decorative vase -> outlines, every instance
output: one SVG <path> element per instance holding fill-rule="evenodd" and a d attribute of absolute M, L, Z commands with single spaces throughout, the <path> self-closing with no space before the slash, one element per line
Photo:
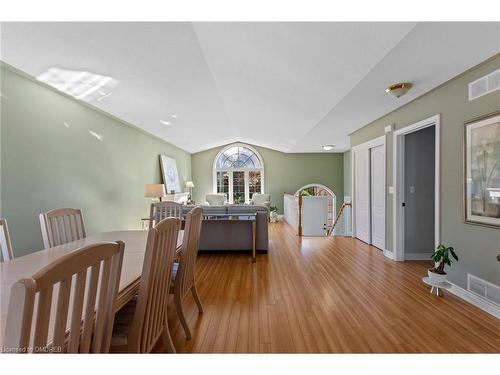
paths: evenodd
<path fill-rule="evenodd" d="M 430 270 L 428 270 L 428 272 L 429 280 L 433 283 L 442 283 L 446 282 L 447 274 L 439 274 L 434 272 Z"/>

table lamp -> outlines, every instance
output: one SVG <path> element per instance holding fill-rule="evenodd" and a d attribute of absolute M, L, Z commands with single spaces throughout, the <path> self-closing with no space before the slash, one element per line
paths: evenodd
<path fill-rule="evenodd" d="M 189 190 L 189 199 L 187 200 L 191 201 L 192 197 L 192 188 L 194 188 L 195 187 L 193 182 L 191 181 L 187 181 L 186 184 L 186 186 Z"/>
<path fill-rule="evenodd" d="M 158 198 L 161 203 L 162 197 L 166 196 L 165 184 L 145 184 L 144 197 L 149 198 Z"/>

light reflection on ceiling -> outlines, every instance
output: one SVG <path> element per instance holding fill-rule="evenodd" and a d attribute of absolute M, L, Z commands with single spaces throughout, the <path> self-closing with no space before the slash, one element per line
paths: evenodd
<path fill-rule="evenodd" d="M 95 100 L 100 101 L 112 94 L 112 90 L 119 82 L 111 77 L 85 71 L 76 71 L 52 67 L 37 77 L 37 79 L 77 99 L 84 100 L 88 102 Z"/>

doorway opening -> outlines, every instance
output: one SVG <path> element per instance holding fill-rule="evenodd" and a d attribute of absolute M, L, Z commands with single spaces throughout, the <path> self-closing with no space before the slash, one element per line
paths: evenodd
<path fill-rule="evenodd" d="M 439 243 L 439 209 L 440 205 L 439 184 L 439 116 L 435 116 L 394 132 L 394 143 L 395 147 L 394 160 L 394 245 L 394 260 L 420 260 L 429 259 L 435 248 Z"/>

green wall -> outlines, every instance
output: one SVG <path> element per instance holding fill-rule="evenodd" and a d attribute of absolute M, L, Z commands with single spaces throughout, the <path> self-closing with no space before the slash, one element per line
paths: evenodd
<path fill-rule="evenodd" d="M 460 260 L 449 272 L 449 280 L 465 288 L 467 272 L 494 283 L 500 286 L 500 267 L 495 257 L 500 253 L 500 229 L 491 228 L 464 223 L 463 204 L 463 144 L 464 122 L 470 119 L 500 110 L 500 90 L 468 102 L 468 83 L 500 68 L 500 54 L 495 57 L 385 116 L 369 124 L 351 135 L 351 145 L 354 146 L 383 135 L 385 125 L 394 124 L 396 129 L 402 128 L 437 114 L 441 114 L 441 222 L 441 242 L 456 247 Z M 386 194 L 386 246 L 390 251 L 393 247 L 393 221 L 392 195 Z M 387 153 L 386 157 L 387 185 L 393 186 L 393 172 L 392 167 L 393 155 L 392 132 L 386 137 Z"/>
<path fill-rule="evenodd" d="M 143 197 L 145 184 L 161 182 L 158 154 L 168 155 L 176 159 L 182 185 L 191 178 L 191 158 L 190 154 L 128 124 L 35 81 L 3 63 L 1 69 L 1 180 L 1 216 L 8 220 L 15 257 L 43 248 L 37 214 L 58 207 L 79 207 L 83 209 L 89 234 L 101 231 L 140 228 L 140 218 L 148 215 L 149 200 Z M 91 135 L 90 130 L 103 137 L 101 141 Z"/>
<path fill-rule="evenodd" d="M 265 192 L 271 194 L 272 205 L 277 205 L 279 214 L 283 212 L 283 192 L 293 193 L 302 186 L 311 183 L 319 183 L 328 187 L 337 195 L 337 207 L 343 202 L 343 154 L 325 153 L 285 153 L 252 145 L 262 156 L 264 163 Z M 213 163 L 217 154 L 223 147 L 219 147 L 197 153 L 192 154 L 192 172 L 194 185 L 193 194 L 196 203 L 205 202 L 205 195 L 213 193 Z"/>

